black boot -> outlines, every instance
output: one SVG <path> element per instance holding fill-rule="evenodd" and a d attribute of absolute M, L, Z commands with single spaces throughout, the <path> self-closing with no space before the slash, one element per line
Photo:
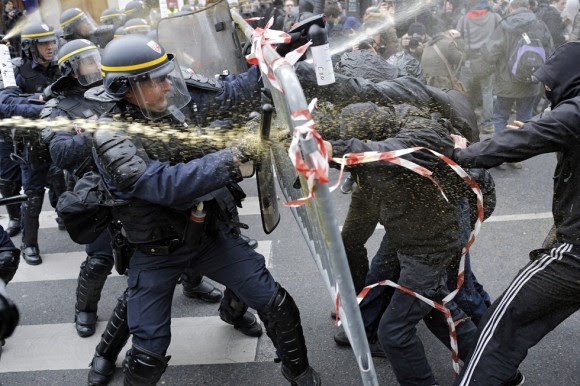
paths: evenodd
<path fill-rule="evenodd" d="M 37 193 L 29 194 L 27 191 L 28 200 L 22 204 L 22 222 L 23 227 L 22 244 L 21 248 L 22 252 L 22 256 L 29 265 L 38 265 L 42 263 L 42 259 L 39 252 L 38 243 L 39 216 L 41 211 L 44 198 L 43 193 Z"/>
<path fill-rule="evenodd" d="M 124 382 L 125 386 L 151 386 L 156 385 L 167 368 L 167 364 L 171 357 L 172 356 L 162 356 L 143 349 L 133 345 L 131 349 L 127 352 L 125 360 L 123 363 L 123 370 L 125 375 Z"/>
<path fill-rule="evenodd" d="M 16 248 L 11 248 L 0 248 L 0 277 L 6 285 L 11 281 L 15 274 L 19 265 L 20 259 L 20 250 Z"/>
<path fill-rule="evenodd" d="M 97 346 L 93 359 L 90 365 L 91 368 L 88 375 L 88 386 L 101 386 L 109 384 L 113 377 L 115 370 L 115 363 L 120 352 L 125 345 L 130 335 L 127 320 L 127 289 L 118 300 L 118 302 L 101 337 L 101 340 Z"/>
<path fill-rule="evenodd" d="M 300 319 L 300 313 L 292 297 L 278 283 L 276 290 L 272 298 L 266 307 L 258 311 L 258 313 L 264 324 L 268 335 L 276 348 L 279 357 L 282 364 L 282 374 L 292 385 L 305 386 L 311 386 L 320 385 L 321 381 L 319 376 L 309 365 L 306 346 Z"/>
<path fill-rule="evenodd" d="M 6 230 L 7 234 L 11 237 L 16 236 L 21 230 L 21 204 L 13 204 L 5 206 L 9 216 L 9 221 Z M 0 192 L 3 198 L 14 196 L 19 194 L 21 187 L 21 181 L 13 181 L 2 179 L 0 179 Z"/>
<path fill-rule="evenodd" d="M 233 327 L 248 336 L 254 337 L 258 337 L 262 335 L 262 329 L 256 318 L 252 313 L 248 312 L 248 306 L 243 303 L 230 289 L 226 288 L 224 295 L 219 308 L 219 317 L 226 323 L 233 325 Z"/>
<path fill-rule="evenodd" d="M 190 271 L 186 271 L 181 276 L 181 280 L 183 288 L 183 294 L 189 298 L 197 298 L 209 303 L 216 303 L 220 301 L 223 295 L 222 291 L 218 289 L 210 283 L 205 281 L 201 275 Z"/>
<path fill-rule="evenodd" d="M 113 262 L 100 257 L 87 257 L 87 259 L 82 263 L 78 279 L 76 295 L 77 299 L 75 307 L 75 324 L 78 335 L 82 337 L 88 337 L 95 333 L 97 318 L 97 309 L 103 287 L 107 277 L 111 272 Z"/>

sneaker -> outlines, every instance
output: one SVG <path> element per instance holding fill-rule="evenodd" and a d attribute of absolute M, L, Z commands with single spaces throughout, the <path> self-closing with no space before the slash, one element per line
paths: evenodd
<path fill-rule="evenodd" d="M 518 369 L 516 373 L 508 382 L 504 383 L 504 386 L 520 386 L 524 384 L 525 382 L 525 377 Z"/>

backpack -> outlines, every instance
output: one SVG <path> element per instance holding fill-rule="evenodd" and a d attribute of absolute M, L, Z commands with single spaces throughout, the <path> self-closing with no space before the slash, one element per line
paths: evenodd
<path fill-rule="evenodd" d="M 80 244 L 88 244 L 96 240 L 99 235 L 109 226 L 113 219 L 110 206 L 108 203 L 110 196 L 100 175 L 96 173 L 90 172 L 84 175 L 76 184 L 72 192 L 68 191 L 63 193 L 58 200 L 57 211 L 63 220 L 68 233 L 73 241 Z"/>
<path fill-rule="evenodd" d="M 526 83 L 538 83 L 533 75 L 539 68 L 543 66 L 546 60 L 546 51 L 540 39 L 530 36 L 525 32 L 517 35 L 509 53 L 508 60 L 508 64 L 511 77 L 515 82 Z"/>

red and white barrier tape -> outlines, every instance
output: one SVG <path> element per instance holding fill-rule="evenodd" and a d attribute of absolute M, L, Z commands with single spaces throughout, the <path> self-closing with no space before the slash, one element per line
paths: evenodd
<path fill-rule="evenodd" d="M 246 60 L 251 64 L 258 65 L 261 71 L 267 78 L 272 86 L 279 91 L 283 93 L 284 91 L 280 83 L 276 77 L 275 72 L 278 67 L 283 64 L 287 64 L 294 65 L 306 51 L 312 43 L 310 41 L 285 55 L 285 57 L 278 57 L 269 63 L 264 59 L 263 48 L 265 45 L 280 44 L 287 44 L 291 42 L 291 36 L 283 31 L 271 30 L 270 28 L 274 20 L 272 17 L 263 29 L 258 27 L 254 31 L 252 35 L 252 47 L 250 53 L 246 56 Z"/>

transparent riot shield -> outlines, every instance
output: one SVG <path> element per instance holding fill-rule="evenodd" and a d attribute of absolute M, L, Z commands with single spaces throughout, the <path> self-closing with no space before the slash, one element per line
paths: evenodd
<path fill-rule="evenodd" d="M 327 185 L 317 183 L 315 190 L 315 197 L 302 206 L 291 209 L 333 301 L 339 300 L 339 315 L 352 347 L 364 385 L 379 385 L 369 348 L 339 228 L 338 222 Z M 275 112 L 274 124 L 277 129 L 293 132 L 294 128 L 306 123 L 306 119 L 296 119 L 297 113 L 309 109 L 301 86 L 291 65 L 286 62 L 275 67 L 268 66 L 284 92 L 279 91 L 270 83 L 266 74 L 262 74 L 264 85 L 271 91 Z M 307 185 L 302 175 L 298 175 L 288 155 L 287 146 L 272 139 L 270 143 L 270 150 L 280 188 L 288 202 L 308 195 Z M 249 40 L 253 30 L 240 15 L 232 10 L 232 16 L 236 24 Z M 308 159 L 305 155 L 318 150 L 317 145 L 302 138 L 299 146 L 304 159 Z M 271 63 L 280 58 L 271 46 L 265 45 L 263 49 L 263 55 L 266 63 Z"/>
<path fill-rule="evenodd" d="M 181 66 L 189 67 L 197 74 L 212 78 L 216 75 L 241 73 L 247 70 L 247 63 L 243 57 L 230 12 L 227 0 L 221 0 L 193 13 L 174 16 L 160 20 L 158 24 L 158 40 L 167 52 L 176 55 Z"/>

